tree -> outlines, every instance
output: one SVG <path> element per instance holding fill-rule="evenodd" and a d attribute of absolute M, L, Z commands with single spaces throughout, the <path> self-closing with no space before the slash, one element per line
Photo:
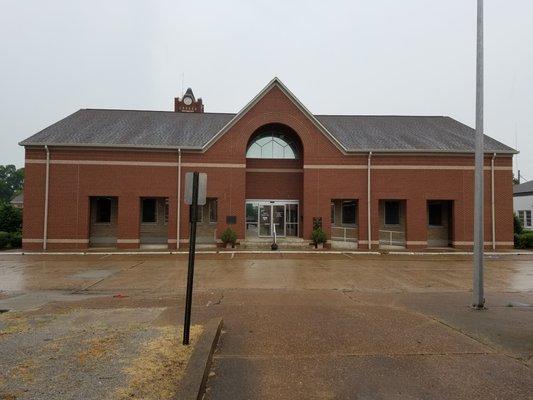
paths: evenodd
<path fill-rule="evenodd" d="M 7 232 L 16 232 L 22 230 L 22 211 L 19 209 L 6 202 L 2 202 L 0 205 L 0 231 Z"/>
<path fill-rule="evenodd" d="M 24 179 L 24 168 L 17 169 L 14 165 L 9 165 L 1 166 L 0 164 L 0 202 L 8 202 L 17 194 L 22 191 Z"/>

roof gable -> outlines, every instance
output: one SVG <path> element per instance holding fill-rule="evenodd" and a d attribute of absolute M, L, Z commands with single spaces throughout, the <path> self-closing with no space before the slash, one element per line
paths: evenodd
<path fill-rule="evenodd" d="M 228 131 L 240 120 L 274 88 L 276 87 L 281 90 L 284 95 L 316 126 L 338 149 L 345 153 L 347 149 L 342 143 L 325 128 L 322 124 L 276 76 L 247 104 L 211 139 L 206 144 L 204 147 L 204 151 L 208 149 L 222 136 Z"/>

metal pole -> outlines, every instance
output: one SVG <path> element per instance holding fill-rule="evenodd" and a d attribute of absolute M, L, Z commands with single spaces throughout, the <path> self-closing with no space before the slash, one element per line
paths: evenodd
<path fill-rule="evenodd" d="M 48 207 L 49 201 L 49 182 L 50 160 L 50 151 L 47 145 L 45 145 L 46 157 L 45 181 L 45 201 L 44 210 L 43 233 L 43 250 L 47 250 L 48 232 L 48 211 L 49 205 Z"/>
<path fill-rule="evenodd" d="M 192 204 L 190 206 L 190 224 L 189 247 L 188 270 L 186 296 L 186 304 L 184 321 L 183 340 L 184 345 L 189 345 L 189 338 L 191 315 L 194 268 L 196 233 L 196 228 L 198 205 L 198 191 L 199 173 L 194 171 L 193 176 Z"/>
<path fill-rule="evenodd" d="M 368 157 L 368 163 L 367 168 L 368 166 L 367 175 L 367 221 L 368 225 L 367 229 L 368 243 L 368 248 L 370 251 L 371 247 L 371 234 L 372 230 L 371 223 L 371 160 L 372 152 L 369 152 Z"/>
<path fill-rule="evenodd" d="M 176 230 L 176 249 L 179 250 L 180 248 L 180 239 L 181 205 L 181 148 L 179 148 L 178 151 L 178 178 L 177 183 L 178 187 L 177 194 L 177 216 L 176 223 L 177 221 Z"/>
<path fill-rule="evenodd" d="M 484 309 L 484 303 L 483 264 L 484 227 L 483 220 L 483 171 L 484 157 L 483 134 L 483 47 L 483 0 L 477 0 L 477 45 L 476 80 L 476 111 L 475 154 L 475 185 L 474 208 L 474 258 L 473 291 L 473 307 L 477 309 Z"/>

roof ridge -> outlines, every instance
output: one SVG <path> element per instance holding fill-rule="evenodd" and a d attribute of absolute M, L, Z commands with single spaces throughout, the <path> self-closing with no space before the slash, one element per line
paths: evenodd
<path fill-rule="evenodd" d="M 317 117 L 325 116 L 326 117 L 330 116 L 333 117 L 401 117 L 422 118 L 451 118 L 450 116 L 442 115 L 407 115 L 387 114 L 313 114 Z"/>
<path fill-rule="evenodd" d="M 189 113 L 179 112 L 167 110 L 152 110 L 130 109 L 125 109 L 103 108 L 83 108 L 77 111 L 85 110 L 94 111 L 122 111 L 143 112 L 166 113 L 177 114 L 184 115 L 182 114 L 193 115 L 200 115 L 204 114 L 217 115 L 234 115 L 237 113 L 221 112 L 211 112 L 193 113 Z"/>

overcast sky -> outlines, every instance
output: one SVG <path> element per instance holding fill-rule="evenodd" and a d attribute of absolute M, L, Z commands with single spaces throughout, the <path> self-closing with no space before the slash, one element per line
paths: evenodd
<path fill-rule="evenodd" d="M 475 0 L 442 0 L 258 1 L 148 1 L 0 0 L 0 164 L 12 163 L 22 167 L 24 158 L 23 149 L 16 143 L 81 108 L 108 108 L 172 110 L 174 97 L 181 94 L 182 80 L 204 99 L 205 110 L 213 112 L 237 112 L 276 75 L 314 114 L 448 115 L 473 127 L 475 114 Z M 487 134 L 521 151 L 515 162 L 527 179 L 533 178 L 533 0 L 485 0 L 485 36 L 486 70 L 485 125 Z"/>

